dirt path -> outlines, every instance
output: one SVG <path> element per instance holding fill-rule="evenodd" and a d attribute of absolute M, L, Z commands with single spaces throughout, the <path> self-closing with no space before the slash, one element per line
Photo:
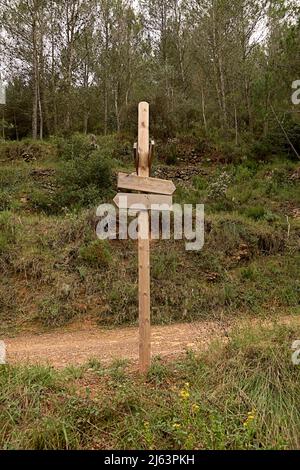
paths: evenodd
<path fill-rule="evenodd" d="M 88 328 L 72 331 L 59 331 L 41 334 L 21 336 L 5 340 L 7 351 L 7 363 L 33 363 L 50 364 L 56 367 L 63 367 L 70 364 L 83 364 L 91 358 L 97 358 L 101 361 L 108 362 L 116 358 L 123 358 L 136 360 L 138 356 L 138 329 L 134 327 L 108 330 L 90 326 Z M 169 356 L 175 355 L 187 349 L 205 349 L 214 338 L 226 337 L 226 328 L 217 322 L 201 322 L 189 324 L 178 324 L 166 326 L 153 326 L 152 331 L 152 355 Z"/>
<path fill-rule="evenodd" d="M 91 324 L 73 325 L 69 330 L 61 330 L 40 334 L 29 334 L 5 339 L 8 363 L 50 364 L 56 367 L 64 367 L 71 364 L 76 365 L 83 364 L 93 357 L 103 362 L 110 362 L 115 359 L 130 359 L 136 361 L 138 357 L 138 327 L 103 329 Z M 187 349 L 200 350 L 205 350 L 213 340 L 220 339 L 226 341 L 228 334 L 234 325 L 234 323 L 225 324 L 215 321 L 198 322 L 152 327 L 152 355 L 173 356 L 183 352 Z M 266 320 L 254 319 L 250 321 L 251 325 L 271 326 L 275 322 L 282 324 L 293 324 L 300 327 L 300 317 L 283 316 L 273 320 Z M 249 320 L 240 318 L 235 324 L 241 326 L 248 324 Z"/>

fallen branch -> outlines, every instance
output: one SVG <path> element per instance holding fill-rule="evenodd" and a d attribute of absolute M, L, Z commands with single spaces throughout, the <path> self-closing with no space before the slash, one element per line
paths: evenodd
<path fill-rule="evenodd" d="M 277 121 L 285 136 L 289 144 L 296 155 L 299 160 L 300 158 L 300 156 L 290 139 L 286 131 L 278 117 L 274 109 L 272 104 L 270 105 L 273 113 Z"/>

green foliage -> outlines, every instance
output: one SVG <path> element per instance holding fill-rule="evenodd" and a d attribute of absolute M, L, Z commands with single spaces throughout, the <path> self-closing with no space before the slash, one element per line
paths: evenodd
<path fill-rule="evenodd" d="M 247 161 L 239 165 L 200 165 L 198 176 L 193 169 L 191 178 L 178 186 L 175 196 L 178 202 L 194 203 L 205 202 L 205 245 L 201 252 L 191 253 L 185 251 L 184 242 L 163 240 L 154 242 L 151 248 L 152 290 L 152 319 L 154 323 L 168 323 L 176 321 L 191 321 L 207 318 L 218 318 L 223 315 L 239 315 L 241 311 L 246 314 L 269 315 L 281 308 L 289 311 L 298 307 L 299 298 L 297 266 L 299 262 L 297 250 L 299 223 L 293 212 L 300 200 L 298 180 L 298 166 L 292 162 L 283 163 L 277 160 L 267 164 Z M 0 308 L 3 332 L 42 317 L 40 325 L 56 325 L 61 315 L 62 323 L 70 321 L 78 314 L 89 314 L 101 324 L 137 323 L 137 264 L 135 244 L 129 241 L 100 242 L 95 238 L 95 205 L 103 199 L 111 200 L 110 189 L 101 190 L 93 184 L 83 170 L 82 182 L 77 158 L 73 160 L 62 160 L 55 170 L 39 165 L 37 169 L 24 163 L 10 166 L 6 165 L 0 177 L 4 191 L 8 191 L 11 210 L 7 221 L 1 227 L 1 268 L 5 273 L 0 284 Z M 62 186 L 56 183 L 66 165 L 70 174 L 65 179 L 74 190 L 74 200 L 63 206 L 61 196 Z M 53 292 L 62 284 L 72 285 L 72 296 L 63 298 Z M 213 184 L 217 182 L 222 186 L 226 181 L 226 192 L 216 193 L 214 200 L 209 195 Z M 89 193 L 91 209 L 81 210 L 78 200 L 85 201 Z M 32 204 L 35 199 L 46 214 L 32 213 Z M 27 286 L 25 297 L 20 298 L 18 292 L 22 292 L 24 278 Z M 83 291 L 90 298 L 89 305 L 83 297 Z M 164 171 L 178 171 L 163 166 Z M 222 176 L 223 172 L 228 176 L 228 183 Z M 24 195 L 28 202 L 19 202 Z M 32 295 L 38 298 L 33 304 Z"/>
<path fill-rule="evenodd" d="M 168 142 L 168 143 L 160 148 L 159 151 L 161 153 L 163 158 L 167 165 L 175 165 L 177 162 L 178 155 L 178 151 L 177 146 L 175 142 Z"/>
<path fill-rule="evenodd" d="M 109 243 L 105 240 L 96 240 L 80 248 L 79 253 L 79 260 L 85 263 L 90 266 L 97 267 L 101 267 L 105 268 L 109 266 L 112 261 L 112 257 L 110 248 Z"/>
<path fill-rule="evenodd" d="M 43 326 L 48 327 L 57 327 L 62 326 L 66 324 L 72 320 L 76 315 L 78 313 L 75 308 L 65 302 L 64 299 L 61 299 L 56 296 L 52 296 L 43 300 L 40 304 L 38 311 L 37 318 Z"/>
<path fill-rule="evenodd" d="M 102 155 L 101 151 L 97 150 L 93 150 L 86 158 L 81 155 L 81 156 L 73 160 L 62 165 L 59 175 L 59 183 L 68 187 L 69 188 L 79 189 L 86 188 L 91 185 L 98 186 L 102 188 L 108 188 L 111 183 L 111 165 L 107 157 Z"/>
<path fill-rule="evenodd" d="M 12 214 L 8 211 L 0 212 L 0 256 L 8 251 L 11 245 L 11 244 L 15 243 L 16 239 L 16 229 L 14 220 Z"/>
<path fill-rule="evenodd" d="M 115 281 L 113 285 L 107 293 L 107 304 L 105 310 L 101 314 L 98 321 L 116 325 L 127 323 L 133 323 L 136 321 L 137 303 L 137 286 L 131 283 L 122 281 Z"/>
<path fill-rule="evenodd" d="M 58 151 L 58 156 L 60 159 L 67 160 L 81 159 L 82 161 L 88 158 L 88 157 L 95 148 L 89 136 L 83 134 L 75 133 L 71 137 L 67 138 L 56 138 L 55 141 Z"/>
<path fill-rule="evenodd" d="M 274 148 L 273 144 L 269 138 L 265 138 L 254 142 L 252 145 L 251 152 L 252 158 L 265 161 L 270 161 L 274 152 Z"/>
<path fill-rule="evenodd" d="M 52 213 L 58 213 L 66 209 L 75 208 L 79 208 L 93 204 L 95 206 L 99 204 L 104 196 L 110 189 L 112 182 L 112 161 L 107 157 L 102 155 L 101 150 L 94 150 L 85 158 L 81 156 L 65 162 L 62 162 L 57 171 L 55 183 L 57 189 L 53 192 L 42 190 L 34 190 L 31 195 L 31 203 L 34 208 Z"/>

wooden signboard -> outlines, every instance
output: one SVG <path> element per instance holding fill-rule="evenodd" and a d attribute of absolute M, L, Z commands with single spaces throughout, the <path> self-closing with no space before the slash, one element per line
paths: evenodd
<path fill-rule="evenodd" d="M 169 180 L 165 180 L 156 178 L 138 176 L 134 174 L 118 173 L 118 189 L 134 190 L 148 193 L 152 193 L 164 195 L 171 195 L 175 192 L 176 188 L 173 182 Z"/>

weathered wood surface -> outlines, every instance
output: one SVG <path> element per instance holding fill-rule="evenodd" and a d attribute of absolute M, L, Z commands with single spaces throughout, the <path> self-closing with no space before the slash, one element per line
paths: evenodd
<path fill-rule="evenodd" d="M 154 178 L 138 176 L 134 174 L 118 173 L 118 188 L 120 189 L 133 190 L 150 193 L 166 195 L 172 195 L 176 190 L 175 186 L 173 182 L 169 180 Z"/>

